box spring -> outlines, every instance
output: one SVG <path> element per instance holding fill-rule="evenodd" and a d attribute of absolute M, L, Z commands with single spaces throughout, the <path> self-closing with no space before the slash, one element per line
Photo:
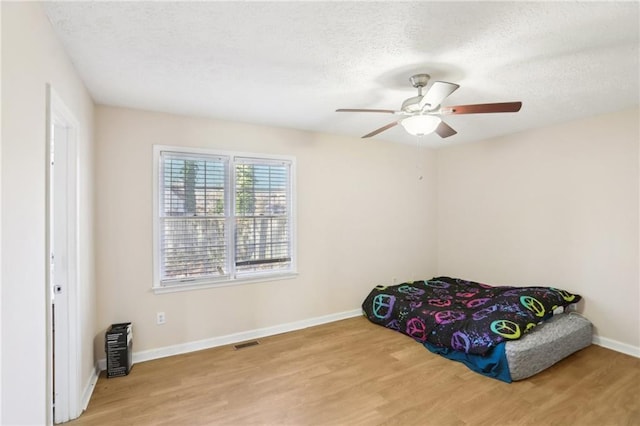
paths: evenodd
<path fill-rule="evenodd" d="M 536 374 L 551 366 L 575 352 L 588 346 L 592 343 L 592 325 L 589 320 L 574 312 L 557 314 L 536 327 L 535 331 L 528 334 L 519 340 L 506 342 L 505 350 L 511 376 L 514 381 L 521 380 Z"/>

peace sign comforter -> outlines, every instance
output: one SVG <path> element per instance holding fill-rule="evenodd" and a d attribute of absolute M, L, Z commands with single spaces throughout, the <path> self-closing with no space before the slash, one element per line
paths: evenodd
<path fill-rule="evenodd" d="M 370 321 L 405 334 L 420 342 L 465 353 L 484 356 L 500 343 L 520 338 L 542 321 L 552 316 L 555 309 L 579 302 L 582 296 L 552 287 L 519 287 L 495 286 L 449 277 L 438 277 L 425 281 L 417 281 L 391 286 L 376 286 L 363 302 L 362 308 Z"/>

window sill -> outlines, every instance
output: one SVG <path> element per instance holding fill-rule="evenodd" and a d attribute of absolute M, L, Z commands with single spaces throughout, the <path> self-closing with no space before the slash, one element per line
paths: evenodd
<path fill-rule="evenodd" d="M 162 294 L 186 291 L 198 290 L 215 288 L 258 283 L 273 281 L 278 281 L 292 279 L 298 276 L 298 272 L 287 272 L 281 274 L 264 276 L 246 277 L 240 279 L 194 283 L 190 284 L 176 284 L 161 286 L 156 286 L 152 287 L 153 294 Z"/>

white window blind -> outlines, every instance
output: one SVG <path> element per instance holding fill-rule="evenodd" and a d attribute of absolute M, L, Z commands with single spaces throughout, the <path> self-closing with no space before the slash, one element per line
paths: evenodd
<path fill-rule="evenodd" d="M 227 179 L 228 159 L 220 157 L 201 155 L 196 156 L 164 151 L 161 155 L 162 185 L 160 222 L 161 230 L 161 280 L 166 281 L 184 281 L 225 275 L 227 267 L 227 237 L 225 192 L 228 185 Z"/>
<path fill-rule="evenodd" d="M 248 158 L 236 158 L 235 165 L 236 258 L 235 264 L 238 272 L 255 272 L 271 270 L 288 269 L 291 263 L 290 217 L 290 162 L 270 161 Z"/>
<path fill-rule="evenodd" d="M 156 190 L 157 214 L 154 220 L 156 254 L 154 287 L 166 287 L 231 282 L 296 271 L 293 256 L 293 219 L 292 160 L 204 152 L 199 150 L 164 149 L 158 146 L 156 156 L 157 165 Z"/>

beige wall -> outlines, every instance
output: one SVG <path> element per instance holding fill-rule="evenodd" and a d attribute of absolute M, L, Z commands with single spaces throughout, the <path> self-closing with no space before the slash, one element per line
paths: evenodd
<path fill-rule="evenodd" d="M 96 185 L 97 210 L 96 217 L 99 328 L 103 329 L 113 322 L 134 321 L 136 352 L 292 322 L 358 308 L 369 289 L 375 284 L 443 274 L 507 285 L 553 285 L 580 292 L 586 300 L 580 309 L 593 320 L 599 336 L 637 348 L 639 295 L 638 284 L 638 110 L 626 111 L 474 144 L 444 148 L 437 151 L 423 149 L 417 162 L 415 147 L 260 126 L 100 106 L 96 115 L 97 170 Z M 178 145 L 296 156 L 298 168 L 298 233 L 299 277 L 289 280 L 158 295 L 152 294 L 152 144 Z M 96 335 L 96 357 L 104 358 L 101 332 Z M 168 324 L 155 326 L 155 313 L 165 311 Z M 417 181 L 418 162 L 426 179 Z"/>
<path fill-rule="evenodd" d="M 50 83 L 80 123 L 80 188 L 80 283 L 79 294 L 83 308 L 80 314 L 82 386 L 87 383 L 94 369 L 93 346 L 95 331 L 92 221 L 93 217 L 92 137 L 93 129 L 93 103 L 53 32 L 40 4 L 36 3 L 1 2 L 2 14 L 2 128 L 1 188 L 2 222 L 1 270 L 2 294 L 1 304 L 2 348 L 0 371 L 2 386 L 2 424 L 44 424 L 47 420 L 47 391 L 46 312 L 47 294 L 45 286 L 45 275 L 47 259 L 45 242 L 46 150 L 46 84 Z"/>
<path fill-rule="evenodd" d="M 268 127 L 99 106 L 96 115 L 97 168 L 95 194 L 97 200 L 96 231 L 99 324 L 105 329 L 112 322 L 132 321 L 134 326 L 134 348 L 136 352 L 293 322 L 358 309 L 364 297 L 374 285 L 389 283 L 393 277 L 402 280 L 433 275 L 435 271 L 435 180 L 434 151 L 424 149 L 417 155 L 417 147 Z M 297 162 L 297 246 L 299 275 L 295 279 L 158 295 L 152 294 L 152 144 L 205 147 L 246 152 L 293 155 Z M 160 326 L 154 324 L 158 310 L 166 312 L 167 324 Z M 104 358 L 102 338 L 99 334 L 96 340 L 96 356 Z M 418 181 L 418 164 L 425 178 Z"/>
<path fill-rule="evenodd" d="M 3 138 L 0 134 L 0 242 L 2 241 L 2 142 Z M 0 307 L 2 307 L 2 244 L 0 243 Z M 0 375 L 2 372 L 2 351 L 3 353 L 2 344 L 2 316 L 0 313 Z M 2 406 L 3 396 L 2 398 L 3 388 L 3 384 L 0 378 L 0 422 L 3 418 Z M 0 101 L 0 129 L 2 129 L 2 104 Z M 0 26 L 2 21 L 2 8 L 0 5 Z M 2 98 L 2 85 L 0 82 L 0 98 Z M 0 71 L 2 68 L 2 57 L 0 54 Z M 0 48 L 2 41 L 2 33 L 0 30 Z"/>
<path fill-rule="evenodd" d="M 635 109 L 591 118 L 484 142 L 446 148 L 438 151 L 437 165 L 438 169 L 438 273 L 503 285 L 544 285 L 557 286 L 580 293 L 586 299 L 580 309 L 594 322 L 598 336 L 632 346 L 640 354 L 639 225 L 639 111 Z"/>

